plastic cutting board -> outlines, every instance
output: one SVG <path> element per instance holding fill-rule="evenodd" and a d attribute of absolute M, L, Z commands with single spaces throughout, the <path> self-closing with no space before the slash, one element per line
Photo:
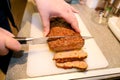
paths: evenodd
<path fill-rule="evenodd" d="M 49 50 L 49 48 L 47 44 L 37 44 L 35 45 L 29 45 L 29 50 L 27 64 L 27 70 L 26 72 L 29 77 L 45 76 L 48 75 L 61 74 L 66 73 L 79 71 L 80 70 L 74 69 L 65 69 L 57 68 L 53 60 L 53 54 L 54 54 L 53 52 Z M 108 66 L 108 63 L 106 59 L 101 51 L 97 45 L 94 39 L 93 37 L 93 39 L 89 39 L 85 40 L 85 44 L 83 48 L 88 54 L 88 59 L 87 57 L 86 61 L 88 65 L 88 71 L 93 69 L 97 69 L 104 68 Z M 30 36 L 33 37 L 39 37 L 43 36 L 43 30 L 40 17 L 38 13 L 34 13 L 32 17 L 31 28 Z M 78 14 L 75 14 L 77 18 L 79 23 L 79 27 L 81 31 L 81 35 L 86 36 L 91 36 L 91 35 L 82 21 Z M 84 73 L 83 71 L 82 73 Z"/>

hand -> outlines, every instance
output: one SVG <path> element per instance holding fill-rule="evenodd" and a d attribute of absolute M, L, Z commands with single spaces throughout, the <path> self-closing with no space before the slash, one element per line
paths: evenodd
<path fill-rule="evenodd" d="M 14 37 L 14 35 L 7 31 L 1 28 L 0 29 L 0 55 L 5 55 L 9 52 L 9 48 L 10 50 L 19 51 L 21 48 L 21 46 L 18 41 L 11 37 Z"/>
<path fill-rule="evenodd" d="M 40 14 L 44 28 L 44 33 L 45 37 L 49 32 L 50 28 L 50 18 L 53 17 L 61 17 L 67 21 L 67 22 L 71 24 L 72 28 L 77 32 L 80 32 L 78 26 L 77 20 L 74 14 L 75 13 L 78 11 L 76 10 L 71 6 L 63 0 L 46 0 L 48 1 L 44 0 L 35 0 L 38 8 L 38 10 Z"/>

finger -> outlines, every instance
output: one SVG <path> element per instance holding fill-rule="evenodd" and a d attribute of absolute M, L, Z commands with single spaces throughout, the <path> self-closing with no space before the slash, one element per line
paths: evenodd
<path fill-rule="evenodd" d="M 14 35 L 8 31 L 2 28 L 0 28 L 0 32 L 12 37 L 14 37 Z"/>
<path fill-rule="evenodd" d="M 62 14 L 61 17 L 63 17 L 70 25 L 71 23 L 71 26 L 75 31 L 80 33 L 80 30 L 78 26 L 78 22 L 73 12 L 69 12 L 69 13 Z"/>
<path fill-rule="evenodd" d="M 11 50 L 16 51 L 20 51 L 21 49 L 21 45 L 18 41 L 11 37 L 8 37 L 7 35 L 5 42 L 5 47 Z"/>
<path fill-rule="evenodd" d="M 44 16 L 40 18 L 42 18 L 43 28 L 44 32 L 44 36 L 47 36 L 48 32 L 49 34 L 50 26 L 50 20 L 48 15 L 44 15 Z"/>
<path fill-rule="evenodd" d="M 67 7 L 72 10 L 72 12 L 76 13 L 80 12 L 72 6 L 70 4 L 66 3 Z"/>
<path fill-rule="evenodd" d="M 10 50 L 19 51 L 21 48 L 21 46 L 18 41 L 9 36 L 5 34 L 0 32 L 1 33 L 0 36 L 4 36 L 0 38 L 0 55 L 6 55 L 9 51 Z"/>

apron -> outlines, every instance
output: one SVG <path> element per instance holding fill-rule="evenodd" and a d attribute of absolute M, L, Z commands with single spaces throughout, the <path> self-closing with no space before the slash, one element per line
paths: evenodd
<path fill-rule="evenodd" d="M 11 6 L 10 5 L 10 1 L 8 0 L 0 0 L 0 27 L 1 27 L 12 33 L 12 31 L 9 24 L 8 20 L 9 18 L 9 20 L 13 26 L 14 27 L 18 30 L 17 26 L 15 24 L 12 14 L 10 10 Z M 0 56 L 0 67 L 1 71 L 5 74 L 7 73 L 8 66 L 13 53 L 13 51 L 9 51 L 9 53 L 8 54 L 4 56 Z"/>

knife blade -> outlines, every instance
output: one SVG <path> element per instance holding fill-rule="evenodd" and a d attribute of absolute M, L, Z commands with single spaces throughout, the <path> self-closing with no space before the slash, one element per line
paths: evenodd
<path fill-rule="evenodd" d="M 13 37 L 20 42 L 22 44 L 27 44 L 28 41 L 30 44 L 42 44 L 47 43 L 48 40 L 55 40 L 61 38 L 70 37 L 74 37 L 72 38 L 77 37 L 79 36 L 53 36 L 51 37 L 41 37 L 37 38 L 29 37 Z M 91 36 L 82 36 L 82 38 L 86 40 L 86 39 L 90 39 L 94 37 Z"/>

